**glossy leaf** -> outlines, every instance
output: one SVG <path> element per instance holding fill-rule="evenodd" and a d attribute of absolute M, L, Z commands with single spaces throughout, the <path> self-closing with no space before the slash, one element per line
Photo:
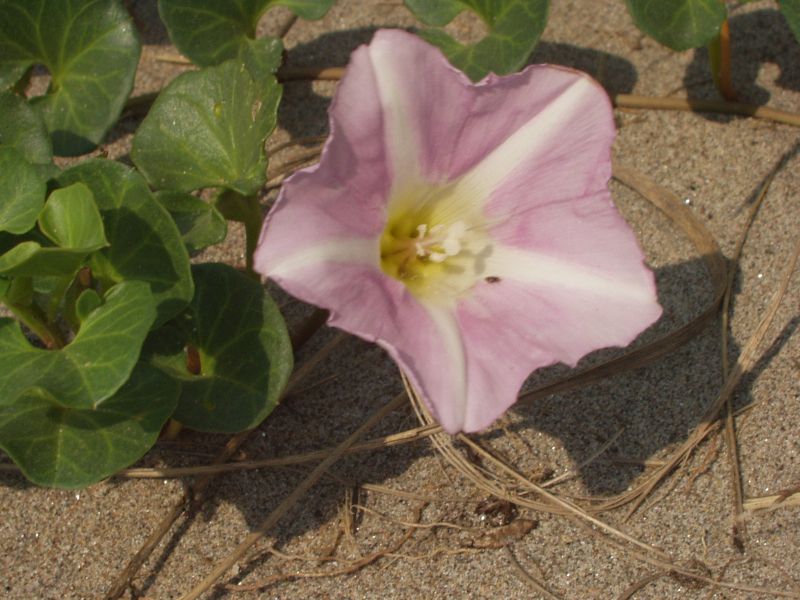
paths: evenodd
<path fill-rule="evenodd" d="M 37 165 L 52 165 L 52 144 L 44 122 L 40 114 L 33 110 L 24 99 L 11 92 L 0 92 L 0 147 L 5 146 L 13 148 L 20 152 L 27 162 Z"/>
<path fill-rule="evenodd" d="M 20 394 L 34 386 L 44 388 L 62 407 L 87 409 L 95 407 L 112 396 L 125 383 L 138 359 L 143 342 L 156 315 L 155 304 L 148 285 L 143 282 L 125 282 L 113 287 L 106 295 L 104 304 L 91 313 L 72 342 L 60 350 L 45 350 L 34 347 L 25 337 L 16 321 L 9 319 L 0 319 L 0 372 L 4 373 L 0 381 L 0 406 L 13 403 Z"/>
<path fill-rule="evenodd" d="M 62 155 L 75 155 L 87 152 L 96 145 L 119 116 L 132 87 L 140 52 L 139 39 L 127 12 L 119 0 L 6 0 L 0 4 L 0 88 L 14 84 L 31 65 L 43 64 L 51 74 L 51 86 L 46 95 L 34 100 L 40 110 L 52 136 L 55 153 Z"/>
<path fill-rule="evenodd" d="M 232 0 L 221 2 L 214 0 L 159 0 L 158 5 L 160 15 L 168 29 L 171 40 L 184 55 L 200 66 L 212 66 L 232 58 L 241 58 L 248 46 L 258 42 L 255 38 L 257 24 L 262 15 L 272 6 L 282 5 L 287 7 L 300 17 L 311 20 L 321 18 L 333 4 L 334 0 Z"/>
<path fill-rule="evenodd" d="M 787 21 L 790 28 L 798 42 L 800 42 L 800 0 L 779 0 L 780 8 Z"/>
<path fill-rule="evenodd" d="M 35 225 L 37 217 L 44 203 L 46 190 L 46 184 L 33 165 L 29 163 L 21 152 L 10 146 L 0 146 L 0 230 L 16 234 L 21 234 L 27 232 Z"/>
<path fill-rule="evenodd" d="M 682 50 L 705 46 L 718 34 L 722 23 L 727 17 L 727 10 L 724 2 L 717 0 L 627 0 L 629 11 L 637 27 L 660 43 L 674 50 Z"/>
<path fill-rule="evenodd" d="M 77 317 L 81 323 L 85 322 L 93 311 L 101 306 L 103 302 L 102 299 L 96 291 L 92 289 L 86 289 L 79 295 L 75 304 L 75 312 Z"/>
<path fill-rule="evenodd" d="M 76 183 L 67 187 L 53 191 L 48 198 L 38 220 L 39 227 L 43 234 L 60 247 L 71 248 L 79 248 L 95 250 L 109 245 L 104 233 L 103 223 L 91 192 L 87 186 L 81 183 Z"/>
<path fill-rule="evenodd" d="M 217 432 L 236 432 L 256 426 L 275 408 L 292 369 L 292 350 L 284 322 L 276 306 L 258 282 L 223 264 L 201 264 L 192 267 L 197 290 L 185 318 L 153 335 L 149 343 L 152 362 L 181 382 L 182 392 L 174 417 L 192 429 Z M 184 345 L 197 350 L 201 370 L 196 375 L 187 369 Z"/>
<path fill-rule="evenodd" d="M 12 402 L 0 405 L 0 446 L 15 461 L 27 478 L 39 485 L 72 488 L 87 486 L 113 474 L 139 459 L 156 441 L 162 427 L 174 409 L 179 391 L 179 385 L 156 369 L 140 363 L 136 368 L 127 383 L 112 397 L 96 408 L 64 408 L 64 402 L 43 388 L 36 387 L 26 390 Z"/>
<path fill-rule="evenodd" d="M 461 44 L 442 30 L 422 30 L 420 36 L 441 48 L 452 64 L 463 71 L 473 80 L 479 80 L 489 73 L 506 74 L 519 70 L 526 63 L 545 27 L 549 8 L 549 0 L 405 0 L 406 6 L 424 23 L 434 26 L 443 26 L 465 9 L 473 10 L 484 22 L 490 31 L 484 39 L 473 45 Z"/>
<path fill-rule="evenodd" d="M 132 160 L 155 188 L 187 191 L 207 187 L 226 187 L 246 195 L 254 194 L 265 182 L 266 158 L 264 150 L 265 139 L 274 128 L 281 89 L 275 80 L 256 82 L 242 63 L 230 61 L 219 66 L 182 74 L 162 92 L 137 132 L 133 142 Z"/>
<path fill-rule="evenodd" d="M 98 159 L 87 161 L 62 173 L 57 180 L 63 187 L 79 182 L 85 184 L 91 191 L 103 221 L 106 237 L 111 245 L 92 256 L 92 267 L 95 275 L 112 283 L 127 280 L 137 280 L 149 282 L 158 307 L 157 324 L 164 323 L 183 309 L 191 298 L 193 291 L 188 255 L 175 225 L 167 212 L 154 197 L 140 175 L 122 164 L 112 161 Z"/>
<path fill-rule="evenodd" d="M 227 222 L 214 205 L 188 193 L 178 192 L 157 192 L 156 197 L 171 215 L 181 234 L 184 244 L 190 253 L 224 241 L 227 233 Z"/>
<path fill-rule="evenodd" d="M 27 240 L 18 244 L 8 251 L 0 256 L 0 274 L 7 276 L 40 277 L 70 277 L 81 267 L 91 250 L 42 246 L 39 242 Z"/>

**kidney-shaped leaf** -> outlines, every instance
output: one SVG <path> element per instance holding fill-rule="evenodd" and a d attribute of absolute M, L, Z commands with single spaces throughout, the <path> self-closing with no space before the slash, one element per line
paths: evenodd
<path fill-rule="evenodd" d="M 93 408 L 109 398 L 125 383 L 138 359 L 142 345 L 156 314 L 153 298 L 146 283 L 129 281 L 114 286 L 106 295 L 104 304 L 91 312 L 72 342 L 61 350 L 45 350 L 33 347 L 23 334 L 17 322 L 11 319 L 0 319 L 0 371 L 4 374 L 0 380 L 0 406 L 12 402 L 25 390 L 34 386 L 43 388 L 65 408 Z"/>
<path fill-rule="evenodd" d="M 0 231 L 5 231 L 16 234 L 25 233 L 32 228 L 43 205 L 46 191 L 46 184 L 33 165 L 29 163 L 21 152 L 10 146 L 0 146 Z"/>
<path fill-rule="evenodd" d="M 184 55 L 200 66 L 211 66 L 232 58 L 241 57 L 246 47 L 254 42 L 258 20 L 273 5 L 284 5 L 300 17 L 311 20 L 321 18 L 333 4 L 334 0 L 239 0 L 222 2 L 215 0 L 159 0 L 158 5 L 160 15 L 167 27 L 171 40 Z"/>
<path fill-rule="evenodd" d="M 179 391 L 177 383 L 154 368 L 141 364 L 136 367 L 127 383 L 112 397 L 94 409 L 67 408 L 47 390 L 37 387 L 25 391 L 11 403 L 0 405 L 0 447 L 7 452 L 27 477 L 36 484 L 66 488 L 84 487 L 111 475 L 140 458 L 155 442 L 163 425 L 175 408 Z"/>
<path fill-rule="evenodd" d="M 53 191 L 48 198 L 38 220 L 40 231 L 58 246 L 69 248 L 83 248 L 95 250 L 108 245 L 104 232 L 103 223 L 91 192 L 87 186 L 82 183 L 76 183 L 69 186 Z"/>
<path fill-rule="evenodd" d="M 724 2 L 717 0 L 627 0 L 629 11 L 637 27 L 660 43 L 674 50 L 682 50 L 705 46 L 718 34 L 722 23 L 727 17 L 727 10 Z"/>
<path fill-rule="evenodd" d="M 40 63 L 47 67 L 51 75 L 51 87 L 46 95 L 35 100 L 41 109 L 57 154 L 74 155 L 85 153 L 95 146 L 118 117 L 131 90 L 140 52 L 140 44 L 129 15 L 119 0 L 6 0 L 0 4 L 0 87 L 13 84 L 30 65 Z"/>
<path fill-rule="evenodd" d="M 779 4 L 782 12 L 787 20 L 788 24 L 796 39 L 800 42 L 800 0 L 779 0 Z"/>
<path fill-rule="evenodd" d="M 41 246 L 38 242 L 28 240 L 20 243 L 0 256 L 0 274 L 5 276 L 40 277 L 71 277 L 83 264 L 91 250 Z"/>
<path fill-rule="evenodd" d="M 181 233 L 184 244 L 189 252 L 194 252 L 223 241 L 227 233 L 227 223 L 225 219 L 213 204 L 190 194 L 182 192 L 157 192 L 156 197 L 171 215 Z"/>
<path fill-rule="evenodd" d="M 193 290 L 188 254 L 182 242 L 180 234 L 168 213 L 153 196 L 146 183 L 138 173 L 117 162 L 98 159 L 87 161 L 62 173 L 57 180 L 63 187 L 79 182 L 86 185 L 92 193 L 103 221 L 106 236 L 110 246 L 93 255 L 93 267 L 98 277 L 104 277 L 113 281 L 137 280 L 149 282 L 158 307 L 157 324 L 165 322 L 183 309 L 192 296 Z"/>
<path fill-rule="evenodd" d="M 135 135 L 131 156 L 136 165 L 155 188 L 188 191 L 204 187 L 226 187 L 245 195 L 255 194 L 265 181 L 266 159 L 263 142 L 275 126 L 281 88 L 273 78 L 256 82 L 243 63 L 231 60 L 221 65 L 183 74 L 174 80 L 159 96 Z"/>
<path fill-rule="evenodd" d="M 406 6 L 427 25 L 440 26 L 445 25 L 465 9 L 473 10 L 484 22 L 490 31 L 484 39 L 473 45 L 463 45 L 441 30 L 422 30 L 420 36 L 441 48 L 452 64 L 463 71 L 473 80 L 479 80 L 490 72 L 498 74 L 508 74 L 521 68 L 530 56 L 546 24 L 550 0 L 496 0 L 490 3 L 483 0 L 405 0 Z"/>
<path fill-rule="evenodd" d="M 179 324 L 184 332 L 181 340 L 165 335 L 156 340 L 150 360 L 182 383 L 182 391 L 174 417 L 193 429 L 216 432 L 236 432 L 256 426 L 274 409 L 291 372 L 293 362 L 291 346 L 284 322 L 276 306 L 259 283 L 223 264 L 203 264 L 193 266 L 196 291 L 185 320 Z M 190 373 L 186 366 L 185 344 L 197 351 L 199 358 L 199 374 Z M 155 332 L 155 339 L 162 332 Z"/>
<path fill-rule="evenodd" d="M 28 162 L 37 165 L 52 165 L 52 144 L 44 122 L 40 114 L 33 110 L 24 99 L 10 91 L 0 92 L 0 146 L 9 146 L 19 151 Z"/>

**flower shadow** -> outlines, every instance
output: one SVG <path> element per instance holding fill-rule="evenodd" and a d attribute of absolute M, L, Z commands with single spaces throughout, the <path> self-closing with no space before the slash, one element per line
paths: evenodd
<path fill-rule="evenodd" d="M 760 72 L 768 65 L 775 65 L 779 71 L 773 82 L 782 89 L 800 91 L 800 45 L 793 35 L 783 15 L 777 9 L 764 9 L 744 14 L 733 16 L 730 20 L 733 86 L 738 96 L 738 101 L 758 105 L 766 105 L 771 99 L 770 93 L 759 84 Z M 693 59 L 685 71 L 683 84 L 690 99 L 719 99 L 719 94 L 712 80 L 708 52 L 704 47 L 695 51 Z M 725 123 L 735 117 L 728 115 L 703 113 L 704 118 Z"/>
<path fill-rule="evenodd" d="M 719 329 L 716 321 L 711 322 L 692 341 L 649 366 L 615 375 L 579 390 L 554 395 L 514 407 L 505 427 L 528 445 L 530 454 L 508 454 L 510 461 L 526 468 L 552 468 L 560 473 L 578 467 L 577 475 L 585 492 L 606 497 L 622 492 L 643 472 L 642 463 L 685 441 L 719 391 L 721 379 Z M 307 386 L 279 407 L 258 431 L 245 450 L 249 456 L 284 456 L 334 446 L 389 398 L 401 391 L 393 362 L 376 346 L 348 337 L 335 357 L 319 369 Z M 359 482 L 386 484 L 417 469 L 417 461 L 436 452 L 425 442 L 355 454 L 340 461 L 299 511 L 294 509 L 287 525 L 280 528 L 278 543 L 320 528 L 334 519 L 345 490 Z M 256 526 L 299 482 L 310 467 L 303 465 L 275 470 L 253 471 L 234 474 L 217 483 L 205 516 L 209 517 L 224 503 L 235 503 L 251 528 Z M 700 313 L 708 299 L 703 285 L 685 288 L 706 272 L 701 258 L 657 270 L 665 317 L 638 340 L 636 346 L 650 342 L 688 321 L 684 308 L 689 303 Z M 626 351 L 620 348 L 595 352 L 583 360 L 575 372 L 560 364 L 534 373 L 525 388 L 537 387 L 613 358 Z M 798 326 L 799 317 L 789 324 L 739 388 L 734 398 L 735 409 L 753 402 L 748 387 Z M 368 438 L 404 431 L 418 425 L 408 410 L 392 414 Z M 502 427 L 475 436 L 493 447 L 502 446 L 509 437 Z M 588 460 L 622 429 L 622 433 L 598 460 Z M 318 346 L 334 333 L 328 331 L 314 344 Z M 736 356 L 737 346 L 731 343 L 731 355 Z M 302 352 L 314 353 L 314 347 Z"/>

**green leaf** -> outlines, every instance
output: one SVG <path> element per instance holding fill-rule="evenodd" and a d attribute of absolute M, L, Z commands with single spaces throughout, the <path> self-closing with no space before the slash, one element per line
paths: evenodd
<path fill-rule="evenodd" d="M 291 346 L 284 322 L 276 306 L 259 283 L 222 264 L 193 265 L 196 292 L 185 318 L 154 334 L 148 342 L 151 362 L 182 382 L 182 392 L 174 418 L 194 429 L 216 432 L 236 432 L 256 426 L 274 409 L 291 372 L 293 362 Z M 191 374 L 186 367 L 185 345 L 196 349 L 200 358 L 200 374 Z"/>
<path fill-rule="evenodd" d="M 727 10 L 724 2 L 717 0 L 627 0 L 628 9 L 637 27 L 660 43 L 674 50 L 683 50 L 705 46 L 718 34 L 722 24 L 727 17 Z"/>
<path fill-rule="evenodd" d="M 180 312 L 192 297 L 193 287 L 188 255 L 176 226 L 167 212 L 154 197 L 139 174 L 117 162 L 99 159 L 86 161 L 62 173 L 56 180 L 64 187 L 80 182 L 88 187 L 100 212 L 109 246 L 92 255 L 92 268 L 95 275 L 112 283 L 127 280 L 137 280 L 149 282 L 158 308 L 157 326 L 162 324 Z"/>
<path fill-rule="evenodd" d="M 81 267 L 91 250 L 49 247 L 44 247 L 34 241 L 24 241 L 0 256 L 0 274 L 7 276 L 40 277 L 70 277 Z"/>
<path fill-rule="evenodd" d="M 19 151 L 28 162 L 37 165 L 52 165 L 52 143 L 41 115 L 32 109 L 25 100 L 11 92 L 0 92 L 0 146 L 9 146 Z"/>
<path fill-rule="evenodd" d="M 788 24 L 796 39 L 800 42 L 800 0 L 779 0 L 780 8 Z"/>
<path fill-rule="evenodd" d="M 156 369 L 141 364 L 136 367 L 127 383 L 112 397 L 95 409 L 64 408 L 63 403 L 43 388 L 28 389 L 11 403 L 0 406 L 0 446 L 17 464 L 28 479 L 37 484 L 65 488 L 75 488 L 87 486 L 113 474 L 135 462 L 155 443 L 162 427 L 174 409 L 179 391 L 178 385 Z"/>
<path fill-rule="evenodd" d="M 100 215 L 89 188 L 80 182 L 67 187 L 53 191 L 47 200 L 38 220 L 39 227 L 43 234 L 60 247 L 96 250 L 108 245 Z"/>
<path fill-rule="evenodd" d="M 180 52 L 200 66 L 212 66 L 232 58 L 241 58 L 246 49 L 255 42 L 256 27 L 261 16 L 272 6 L 284 5 L 302 18 L 312 20 L 323 17 L 335 0 L 230 0 L 223 2 L 215 0 L 159 0 L 158 5 L 160 15 L 168 30 L 171 39 Z"/>
<path fill-rule="evenodd" d="M 125 383 L 138 359 L 143 342 L 156 315 L 155 304 L 147 284 L 143 282 L 124 282 L 113 287 L 105 296 L 105 303 L 91 313 L 72 342 L 60 350 L 45 350 L 33 347 L 23 334 L 17 322 L 11 319 L 0 319 L 0 372 L 4 373 L 0 381 L 0 406 L 13 403 L 20 394 L 32 387 L 41 387 L 54 397 L 61 406 L 68 408 L 93 408 L 109 398 Z"/>
<path fill-rule="evenodd" d="M 133 141 L 131 156 L 136 165 L 154 188 L 189 191 L 205 187 L 226 187 L 246 195 L 255 194 L 265 182 L 266 160 L 263 142 L 275 127 L 281 88 L 273 78 L 256 83 L 243 63 L 229 61 L 221 65 L 183 74 L 177 78 L 159 95 L 149 113 L 139 128 Z"/>
<path fill-rule="evenodd" d="M 46 188 L 45 182 L 34 167 L 27 161 L 22 153 L 10 146 L 0 146 L 0 231 L 5 231 L 16 234 L 21 234 L 27 232 L 35 225 L 37 217 L 44 203 Z"/>
<path fill-rule="evenodd" d="M 32 64 L 43 64 L 51 73 L 51 86 L 46 95 L 35 100 L 52 135 L 55 152 L 62 155 L 77 155 L 92 150 L 119 116 L 132 86 L 140 52 L 140 44 L 129 15 L 119 0 L 4 0 L 0 5 L 0 89 L 13 85 Z"/>
<path fill-rule="evenodd" d="M 157 192 L 156 197 L 171 215 L 181 234 L 184 244 L 189 252 L 195 252 L 212 245 L 220 243 L 225 239 L 227 232 L 227 222 L 214 205 L 188 193 L 178 192 Z"/>
<path fill-rule="evenodd" d="M 93 311 L 101 306 L 103 302 L 102 299 L 96 291 L 92 289 L 86 289 L 79 295 L 75 305 L 75 312 L 77 317 L 81 323 L 85 322 Z"/>
<path fill-rule="evenodd" d="M 453 65 L 465 72 L 473 80 L 479 80 L 489 73 L 506 74 L 519 70 L 526 63 L 545 27 L 549 8 L 549 0 L 405 0 L 406 6 L 426 24 L 437 26 L 445 25 L 466 8 L 474 11 L 484 22 L 489 30 L 488 35 L 475 45 L 463 45 L 441 30 L 422 30 L 419 35 L 442 50 Z"/>

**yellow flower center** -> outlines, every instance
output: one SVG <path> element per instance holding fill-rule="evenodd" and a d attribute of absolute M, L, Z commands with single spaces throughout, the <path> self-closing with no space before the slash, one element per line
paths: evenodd
<path fill-rule="evenodd" d="M 481 261 L 476 259 L 492 250 L 484 230 L 484 219 L 459 202 L 444 188 L 431 188 L 404 194 L 390 203 L 387 223 L 380 240 L 381 266 L 383 272 L 401 282 L 417 297 L 431 301 L 449 301 L 467 291 L 481 275 Z"/>

